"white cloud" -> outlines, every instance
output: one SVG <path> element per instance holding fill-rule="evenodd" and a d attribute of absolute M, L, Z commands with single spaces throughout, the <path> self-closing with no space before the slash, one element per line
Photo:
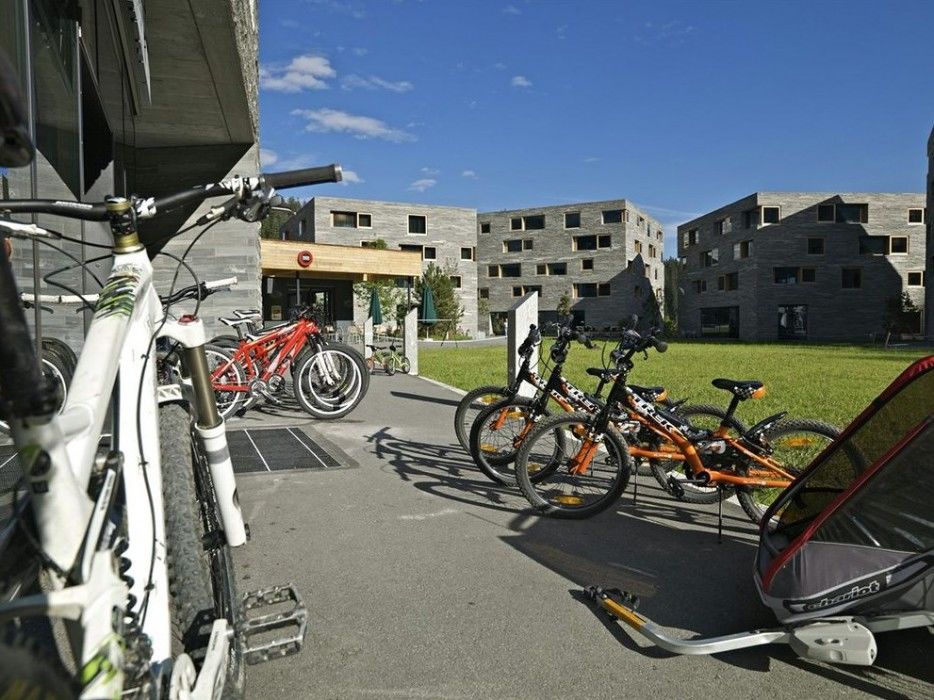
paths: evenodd
<path fill-rule="evenodd" d="M 320 164 L 318 156 L 310 153 L 301 153 L 282 158 L 277 154 L 274 163 L 276 171 L 286 171 L 300 169 L 314 166 Z"/>
<path fill-rule="evenodd" d="M 521 75 L 517 75 L 512 78 L 511 83 L 512 87 L 520 87 L 524 88 L 532 86 L 532 83 L 525 76 Z"/>
<path fill-rule="evenodd" d="M 421 167 L 420 171 L 424 174 L 430 176 L 434 176 L 440 174 L 440 170 L 433 168 L 427 167 Z"/>
<path fill-rule="evenodd" d="M 425 179 L 420 179 L 413 182 L 409 185 L 408 189 L 414 191 L 423 192 L 437 184 L 437 180 L 430 178 L 423 178 Z"/>
<path fill-rule="evenodd" d="M 352 50 L 355 56 L 361 57 L 367 55 L 369 51 L 367 48 L 357 47 Z"/>
<path fill-rule="evenodd" d="M 366 89 L 370 90 L 383 89 L 393 92 L 402 93 L 414 89 L 414 85 L 409 81 L 389 81 L 376 76 L 363 77 L 355 74 L 351 74 L 342 79 L 341 83 L 343 90 L 352 90 L 358 88 Z"/>
<path fill-rule="evenodd" d="M 515 15 L 520 15 L 521 12 L 518 8 L 511 4 L 504 6 L 502 11 L 504 14 Z"/>
<path fill-rule="evenodd" d="M 325 79 L 336 77 L 336 71 L 332 68 L 328 59 L 324 57 L 311 54 L 297 56 L 285 67 L 271 65 L 261 66 L 259 71 L 261 88 L 269 90 L 293 93 L 305 90 L 317 90 L 330 88 Z"/>
<path fill-rule="evenodd" d="M 341 185 L 360 184 L 365 182 L 356 172 L 351 170 L 343 169 L 342 172 L 342 176 Z"/>
<path fill-rule="evenodd" d="M 353 115 L 343 111 L 326 108 L 315 110 L 292 110 L 293 115 L 300 116 L 307 120 L 306 130 L 311 132 L 326 133 L 333 132 L 350 134 L 360 139 L 377 138 L 395 142 L 409 142 L 417 140 L 415 136 L 400 129 L 391 127 L 384 122 L 375 118 L 359 115 Z"/>
<path fill-rule="evenodd" d="M 478 177 L 475 171 L 470 169 L 466 169 L 468 170 L 463 170 L 461 174 L 463 178 L 476 179 Z"/>
<path fill-rule="evenodd" d="M 260 165 L 264 167 L 275 164 L 278 160 L 278 154 L 273 150 L 264 148 L 260 148 Z"/>
<path fill-rule="evenodd" d="M 280 20 L 280 24 L 285 27 L 290 28 L 299 28 L 300 24 L 295 20 L 287 18 Z"/>

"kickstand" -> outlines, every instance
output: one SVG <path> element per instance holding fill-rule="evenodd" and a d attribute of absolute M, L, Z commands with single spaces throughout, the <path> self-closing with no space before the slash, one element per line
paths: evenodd
<path fill-rule="evenodd" d="M 718 505 L 718 544 L 722 544 L 722 530 L 723 520 L 722 507 L 724 494 L 722 485 L 717 485 Z"/>

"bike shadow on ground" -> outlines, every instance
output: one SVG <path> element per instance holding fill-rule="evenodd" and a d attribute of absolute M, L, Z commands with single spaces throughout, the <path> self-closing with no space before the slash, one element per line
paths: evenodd
<path fill-rule="evenodd" d="M 457 407 L 460 403 L 460 400 L 445 399 L 443 398 L 401 391 L 391 390 L 389 393 L 393 396 L 399 398 L 426 402 Z"/>

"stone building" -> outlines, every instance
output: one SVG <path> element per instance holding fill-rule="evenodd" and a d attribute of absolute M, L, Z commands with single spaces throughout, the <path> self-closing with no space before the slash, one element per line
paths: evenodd
<path fill-rule="evenodd" d="M 385 202 L 327 197 L 314 197 L 283 225 L 282 234 L 287 241 L 362 247 L 372 247 L 382 240 L 388 250 L 415 252 L 421 256 L 423 270 L 432 263 L 448 271 L 454 282 L 464 312 L 458 326 L 473 337 L 477 330 L 477 312 L 476 211 L 472 209 L 432 205 Z M 307 282 L 333 291 L 338 308 L 348 308 L 351 301 L 351 285 L 327 282 L 322 279 Z M 366 317 L 369 306 L 358 299 L 353 299 L 353 317 L 355 323 L 360 326 Z M 399 285 L 403 286 L 412 280 L 399 279 Z"/>
<path fill-rule="evenodd" d="M 540 319 L 544 322 L 556 319 L 561 298 L 566 295 L 578 322 L 598 327 L 614 326 L 632 314 L 651 315 L 655 305 L 662 306 L 664 285 L 663 234 L 660 223 L 625 199 L 481 213 L 477 217 L 478 296 L 486 301 L 492 314 L 502 316 L 517 300 L 530 291 L 539 292 Z"/>
<path fill-rule="evenodd" d="M 924 284 L 926 203 L 924 194 L 758 192 L 678 226 L 678 253 L 684 268 L 679 318 L 680 330 L 689 335 L 757 340 L 868 341 L 885 333 L 894 302 L 905 290 L 916 305 L 924 306 Z"/>
<path fill-rule="evenodd" d="M 927 340 L 934 342 L 934 226 L 928 218 L 926 222 L 927 235 L 926 240 L 925 289 L 925 311 L 926 319 L 925 328 Z M 928 168 L 926 194 L 927 212 L 934 211 L 934 130 L 933 128 L 927 144 L 928 162 Z"/>

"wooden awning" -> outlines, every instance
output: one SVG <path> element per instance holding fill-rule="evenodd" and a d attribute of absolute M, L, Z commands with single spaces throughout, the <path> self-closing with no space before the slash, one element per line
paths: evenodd
<path fill-rule="evenodd" d="M 313 243 L 297 241 L 279 241 L 262 239 L 260 243 L 262 273 L 266 276 L 287 275 L 291 277 L 298 273 L 304 277 L 325 277 L 363 281 L 376 278 L 422 276 L 422 263 L 420 254 L 416 252 Z"/>

